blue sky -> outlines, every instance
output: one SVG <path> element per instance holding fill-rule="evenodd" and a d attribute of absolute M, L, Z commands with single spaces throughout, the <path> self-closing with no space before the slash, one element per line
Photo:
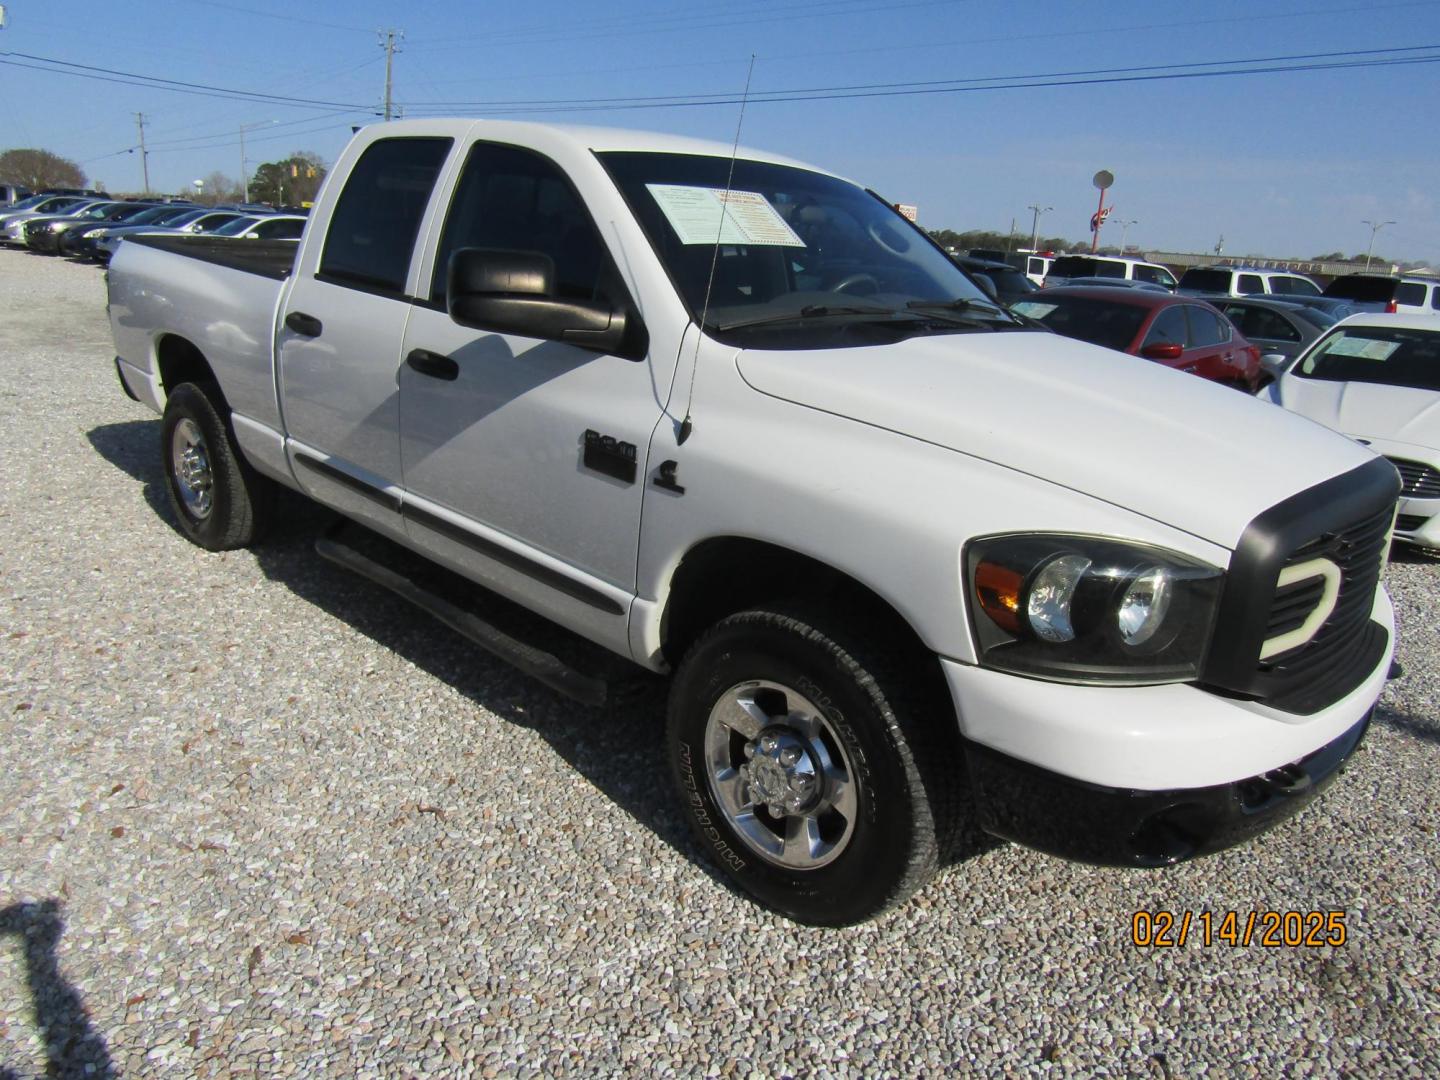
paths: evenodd
<path fill-rule="evenodd" d="M 1028 238 L 1032 203 L 1055 208 L 1042 218 L 1041 232 L 1082 239 L 1097 198 L 1090 178 L 1103 167 L 1115 173 L 1113 221 L 1130 220 L 1128 242 L 1154 250 L 1209 251 L 1223 233 L 1226 255 L 1308 256 L 1339 249 L 1363 254 L 1371 233 L 1361 220 L 1395 220 L 1377 235 L 1376 255 L 1440 262 L 1436 124 L 1440 63 L 1421 63 L 1088 85 L 982 89 L 880 96 L 780 102 L 762 100 L 775 92 L 965 80 L 1020 81 L 1016 77 L 1347 52 L 1319 63 L 1440 56 L 1440 1 L 1255 0 L 1070 2 L 1065 0 L 755 0 L 663 6 L 654 0 L 534 0 L 524 5 L 432 0 L 295 4 L 269 0 L 5 1 L 9 23 L 0 33 L 0 148 L 37 145 L 76 160 L 112 190 L 139 190 L 141 173 L 134 112 L 146 114 L 152 188 L 177 191 L 215 170 L 238 176 L 243 123 L 249 167 L 303 148 L 333 161 L 355 123 L 372 121 L 382 99 L 385 63 L 376 30 L 391 27 L 405 31 L 394 65 L 394 96 L 408 116 L 465 113 L 662 130 L 732 141 L 739 106 L 595 108 L 602 98 L 737 96 L 756 57 L 741 142 L 815 162 L 919 208 L 921 224 L 934 227 L 1015 229 Z M 334 105 L 234 100 L 57 74 L 50 60 Z"/>

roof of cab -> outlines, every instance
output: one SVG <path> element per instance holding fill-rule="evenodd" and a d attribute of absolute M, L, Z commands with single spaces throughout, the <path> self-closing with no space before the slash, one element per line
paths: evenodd
<path fill-rule="evenodd" d="M 524 144 L 537 135 L 565 138 L 589 151 L 657 152 L 730 158 L 733 154 L 739 158 L 801 168 L 833 176 L 828 170 L 785 156 L 744 146 L 665 133 L 596 126 L 549 124 L 502 120 L 476 120 L 472 118 L 433 118 L 386 122 L 384 126 L 387 132 L 399 137 L 419 130 L 434 132 L 438 124 L 453 128 L 456 138 L 495 138 Z M 366 125 L 371 129 L 380 125 Z"/>

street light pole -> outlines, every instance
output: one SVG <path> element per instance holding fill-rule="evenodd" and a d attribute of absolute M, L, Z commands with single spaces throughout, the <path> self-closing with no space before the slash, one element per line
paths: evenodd
<path fill-rule="evenodd" d="M 279 121 L 274 120 L 239 125 L 240 155 L 242 190 L 242 202 L 249 203 L 248 184 L 248 168 L 245 147 L 245 133 L 247 129 L 255 129 L 272 125 Z"/>
<path fill-rule="evenodd" d="M 1031 205 L 1026 208 L 1033 210 L 1032 225 L 1032 233 L 1030 251 L 1035 252 L 1038 235 L 1038 221 L 1040 216 L 1045 212 L 1053 210 L 1052 206 L 1041 207 L 1037 205 Z"/>
<path fill-rule="evenodd" d="M 1392 220 L 1379 222 L 1378 223 L 1367 220 L 1362 220 L 1362 224 L 1370 226 L 1371 230 L 1370 242 L 1367 251 L 1365 263 L 1365 269 L 1368 271 L 1370 267 L 1373 248 L 1376 233 L 1386 225 L 1395 224 L 1396 222 Z"/>
<path fill-rule="evenodd" d="M 1123 220 L 1119 222 L 1122 226 L 1122 241 L 1120 247 L 1120 255 L 1124 256 L 1126 249 L 1126 237 L 1129 226 L 1140 223 L 1135 218 L 1128 220 Z"/>

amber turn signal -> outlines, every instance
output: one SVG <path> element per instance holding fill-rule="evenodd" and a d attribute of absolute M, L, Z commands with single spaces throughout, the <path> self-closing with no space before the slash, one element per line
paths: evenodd
<path fill-rule="evenodd" d="M 980 607 L 999 628 L 1016 635 L 1020 632 L 1019 614 L 1023 576 L 1009 567 L 991 561 L 981 561 L 976 566 L 974 574 L 975 590 Z"/>

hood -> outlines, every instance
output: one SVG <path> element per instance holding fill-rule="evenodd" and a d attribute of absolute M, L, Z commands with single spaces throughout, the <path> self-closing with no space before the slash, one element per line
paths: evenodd
<path fill-rule="evenodd" d="M 1279 383 L 1280 402 L 1287 408 L 1333 429 L 1355 437 L 1378 439 L 1414 444 L 1431 448 L 1440 448 L 1440 392 L 1360 382 L 1337 382 L 1286 376 Z"/>
<path fill-rule="evenodd" d="M 981 332 L 913 338 L 886 346 L 806 351 L 742 351 L 736 358 L 741 377 L 758 392 L 882 428 L 1026 473 L 1133 511 L 1231 549 L 1252 518 L 1283 499 L 1372 459 L 1372 452 L 1313 423 L 1240 392 L 1127 355 L 1043 332 Z"/>

